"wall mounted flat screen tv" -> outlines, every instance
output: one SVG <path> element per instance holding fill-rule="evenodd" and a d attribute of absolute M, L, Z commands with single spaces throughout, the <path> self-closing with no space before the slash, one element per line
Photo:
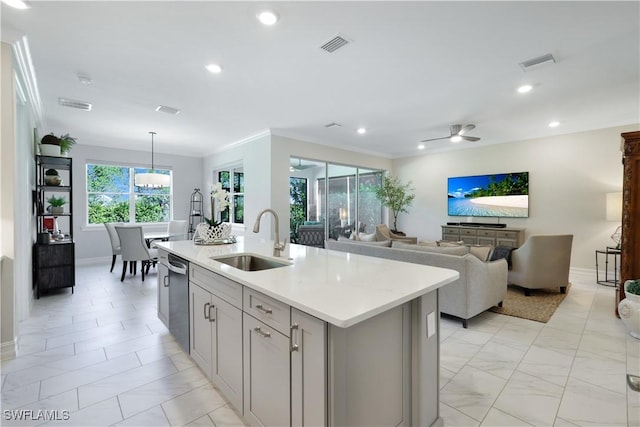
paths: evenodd
<path fill-rule="evenodd" d="M 516 173 L 509 173 L 448 178 L 448 216 L 502 217 L 508 217 L 517 218 L 528 217 L 528 196 L 529 192 L 528 177 L 528 172 L 520 172 Z"/>

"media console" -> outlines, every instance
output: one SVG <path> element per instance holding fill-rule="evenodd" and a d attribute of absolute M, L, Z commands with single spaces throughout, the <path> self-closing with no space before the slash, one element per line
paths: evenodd
<path fill-rule="evenodd" d="M 524 241 L 524 229 L 518 228 L 509 228 L 502 224 L 488 224 L 470 223 L 460 223 L 454 224 L 448 223 L 442 226 L 442 239 L 449 241 L 462 241 L 466 244 L 477 245 L 506 246 L 516 248 L 521 246 Z M 467 225 L 469 224 L 477 224 L 479 225 Z"/>

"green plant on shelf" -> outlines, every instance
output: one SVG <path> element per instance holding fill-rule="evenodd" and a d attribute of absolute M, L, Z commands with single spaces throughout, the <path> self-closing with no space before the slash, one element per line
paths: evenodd
<path fill-rule="evenodd" d="M 67 202 L 65 198 L 63 197 L 57 197 L 53 195 L 47 199 L 47 202 L 53 207 L 63 207 Z"/>

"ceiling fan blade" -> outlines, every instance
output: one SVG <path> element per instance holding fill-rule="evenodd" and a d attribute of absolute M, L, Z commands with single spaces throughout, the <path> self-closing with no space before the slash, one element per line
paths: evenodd
<path fill-rule="evenodd" d="M 439 140 L 445 139 L 449 139 L 450 137 L 451 136 L 447 136 L 443 137 L 435 138 L 422 140 L 419 142 L 427 142 Z"/>
<path fill-rule="evenodd" d="M 461 136 L 470 131 L 474 129 L 476 126 L 472 124 L 467 124 L 458 131 L 457 134 Z"/>
<path fill-rule="evenodd" d="M 450 126 L 450 132 L 451 136 L 459 135 L 463 125 L 457 124 Z"/>
<path fill-rule="evenodd" d="M 480 140 L 480 137 L 467 136 L 463 135 L 461 138 L 467 141 L 475 142 L 476 141 Z"/>

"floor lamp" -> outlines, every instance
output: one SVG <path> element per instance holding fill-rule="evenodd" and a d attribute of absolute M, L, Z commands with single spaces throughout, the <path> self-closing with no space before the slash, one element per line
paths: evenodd
<path fill-rule="evenodd" d="M 606 193 L 606 217 L 607 221 L 615 221 L 619 223 L 621 222 L 622 214 L 622 192 L 616 192 L 612 193 Z M 621 244 L 621 226 L 618 226 L 615 232 L 611 236 L 612 240 L 616 243 L 616 248 L 620 250 Z"/>

